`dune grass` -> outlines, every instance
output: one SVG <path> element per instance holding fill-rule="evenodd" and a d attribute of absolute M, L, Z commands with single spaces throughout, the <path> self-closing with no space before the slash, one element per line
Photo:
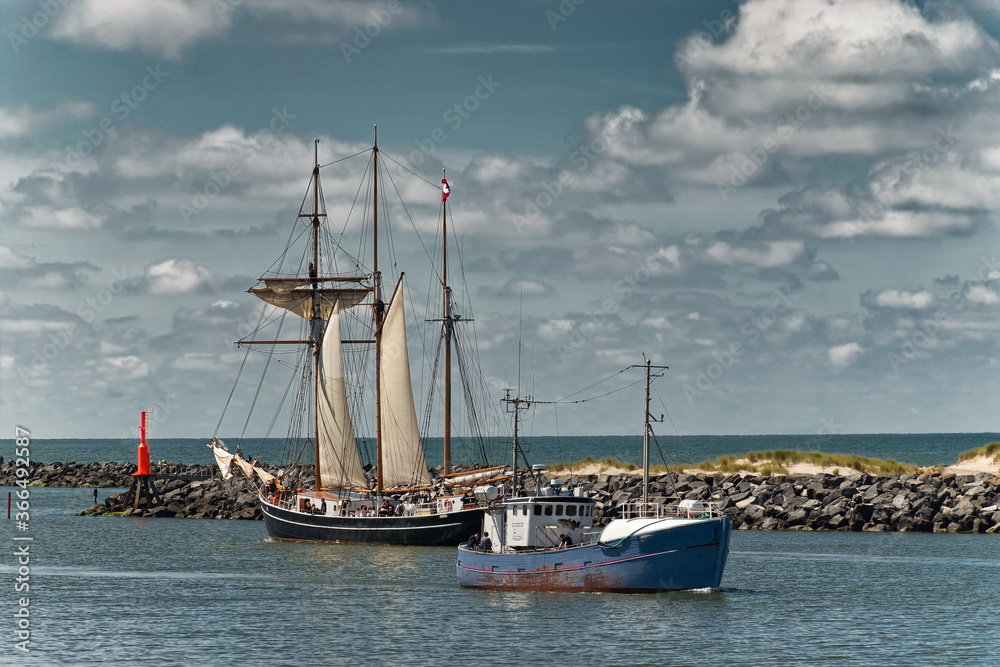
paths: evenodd
<path fill-rule="evenodd" d="M 842 467 L 878 475 L 919 473 L 922 469 L 918 466 L 863 456 L 789 450 L 750 451 L 742 456 L 724 456 L 712 461 L 703 461 L 696 464 L 682 464 L 670 466 L 673 470 L 696 469 L 710 472 L 731 473 L 744 470 L 766 475 L 789 474 L 788 466 L 798 463 L 811 464 L 826 468 L 835 468 L 838 474 Z M 638 470 L 639 466 L 633 463 L 622 462 L 612 457 L 596 460 L 589 456 L 580 461 L 569 463 L 558 463 L 547 466 L 550 472 L 572 472 L 583 467 L 596 464 L 606 468 L 614 467 L 630 471 Z M 1000 443 L 994 443 L 983 448 L 992 453 L 1000 454 Z M 663 465 L 651 466 L 651 472 L 662 473 L 667 470 Z M 979 454 L 970 454 L 970 459 Z"/>
<path fill-rule="evenodd" d="M 617 468 L 632 472 L 641 470 L 641 466 L 634 463 L 620 461 L 613 457 L 607 457 L 597 460 L 589 455 L 580 461 L 546 464 L 547 472 L 551 473 L 564 472 L 571 473 L 588 466 L 597 465 L 603 468 Z M 650 466 L 650 473 L 661 474 L 666 472 L 667 468 L 660 464 Z"/>
<path fill-rule="evenodd" d="M 987 457 L 991 457 L 994 462 L 1000 460 L 1000 442 L 994 442 L 981 447 L 964 452 L 959 455 L 959 462 L 976 458 L 982 456 Z"/>

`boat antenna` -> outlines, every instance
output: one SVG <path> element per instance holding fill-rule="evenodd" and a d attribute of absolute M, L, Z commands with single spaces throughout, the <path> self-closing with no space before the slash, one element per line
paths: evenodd
<path fill-rule="evenodd" d="M 658 420 L 650 415 L 649 409 L 650 403 L 650 391 L 652 380 L 663 376 L 663 373 L 653 373 L 651 369 L 666 370 L 668 366 L 653 366 L 650 359 L 645 358 L 645 365 L 632 365 L 628 368 L 644 368 L 646 373 L 643 428 L 643 491 L 642 500 L 644 511 L 648 503 L 649 475 L 649 435 L 651 431 L 650 422 L 662 421 L 662 417 Z"/>
<path fill-rule="evenodd" d="M 516 496 L 518 487 L 518 475 L 517 460 L 519 448 L 519 413 L 530 408 L 533 401 L 530 395 L 524 398 L 517 395 L 511 397 L 512 388 L 504 388 L 505 396 L 502 400 L 505 404 L 508 413 L 512 413 L 514 418 L 514 428 L 512 446 L 512 493 Z M 523 316 L 523 283 L 520 288 L 519 324 L 518 347 L 518 371 L 517 392 L 520 393 L 521 383 L 521 332 Z"/>
<path fill-rule="evenodd" d="M 514 429 L 512 445 L 512 495 L 516 495 L 518 487 L 518 477 L 517 458 L 519 450 L 519 413 L 530 408 L 534 400 L 529 396 L 523 398 L 517 395 L 511 396 L 512 388 L 504 388 L 505 396 L 502 400 L 505 404 L 508 413 L 512 413 L 514 417 Z"/>

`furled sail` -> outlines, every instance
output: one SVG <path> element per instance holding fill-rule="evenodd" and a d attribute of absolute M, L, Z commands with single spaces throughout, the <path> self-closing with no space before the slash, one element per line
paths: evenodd
<path fill-rule="evenodd" d="M 287 285 L 287 279 L 281 284 L 260 288 L 254 288 L 248 291 L 269 304 L 291 311 L 304 319 L 312 319 L 314 307 L 313 297 L 314 293 L 320 301 L 320 311 L 322 319 L 329 319 L 335 307 L 342 310 L 352 307 L 362 301 L 371 290 L 365 287 L 351 288 L 296 289 Z"/>
<path fill-rule="evenodd" d="M 345 488 L 362 489 L 368 486 L 358 452 L 348 407 L 341 347 L 340 308 L 335 305 L 323 336 L 320 360 L 317 403 L 318 425 L 318 448 L 320 460 L 320 478 L 317 488 Z"/>
<path fill-rule="evenodd" d="M 388 308 L 382 327 L 380 406 L 381 411 L 383 484 L 388 487 L 430 484 L 413 398 L 406 341 L 405 321 L 401 291 L 401 277 Z"/>

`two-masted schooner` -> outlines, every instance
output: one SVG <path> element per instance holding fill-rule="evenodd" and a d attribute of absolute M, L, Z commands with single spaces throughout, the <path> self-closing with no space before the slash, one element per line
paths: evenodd
<path fill-rule="evenodd" d="M 290 465 L 276 477 L 236 456 L 239 467 L 259 492 L 261 512 L 272 539 L 350 543 L 454 546 L 479 529 L 488 497 L 477 498 L 471 485 L 504 479 L 505 466 L 451 474 L 451 346 L 457 320 L 447 279 L 447 201 L 450 191 L 443 175 L 441 191 L 443 267 L 439 273 L 443 293 L 442 334 L 444 346 L 444 462 L 442 479 L 432 479 L 425 459 L 411 381 L 404 309 L 403 274 L 387 297 L 379 263 L 380 153 L 376 136 L 361 187 L 370 217 L 362 226 L 363 246 L 373 251 L 368 259 L 341 233 L 338 238 L 329 225 L 321 186 L 318 139 L 311 181 L 284 253 L 249 292 L 270 305 L 261 316 L 262 325 L 238 344 L 267 350 L 276 356 L 283 350 L 295 360 L 293 378 L 285 392 L 290 404 L 286 452 L 292 451 Z M 299 317 L 298 336 L 261 337 L 264 320 L 280 320 L 279 331 L 290 313 Z M 295 476 L 311 449 L 316 479 L 309 489 Z M 210 446 L 221 464 L 234 457 L 215 436 Z M 373 465 L 365 470 L 359 448 L 369 452 L 374 441 Z M 357 435 L 359 421 L 371 429 L 364 438 Z M 375 411 L 365 405 L 363 395 L 372 397 Z M 429 421 L 431 412 L 428 404 L 424 422 Z"/>

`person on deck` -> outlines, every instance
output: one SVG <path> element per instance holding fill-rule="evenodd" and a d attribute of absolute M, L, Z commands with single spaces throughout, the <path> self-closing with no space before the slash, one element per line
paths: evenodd
<path fill-rule="evenodd" d="M 572 546 L 572 539 L 568 535 L 564 534 L 560 534 L 560 538 L 561 540 L 558 549 L 564 549 Z"/>
<path fill-rule="evenodd" d="M 489 537 L 489 533 L 484 531 L 483 537 L 480 543 L 480 550 L 486 552 L 492 552 L 492 543 Z"/>
<path fill-rule="evenodd" d="M 479 534 L 475 532 L 468 540 L 465 545 L 468 550 L 474 550 L 478 548 L 479 544 Z"/>

